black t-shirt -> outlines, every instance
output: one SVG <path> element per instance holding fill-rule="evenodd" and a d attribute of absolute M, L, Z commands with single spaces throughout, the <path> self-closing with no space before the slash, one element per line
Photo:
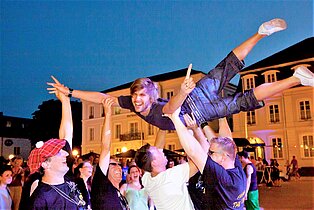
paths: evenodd
<path fill-rule="evenodd" d="M 212 160 L 210 156 L 208 156 L 205 167 L 203 173 L 203 178 L 205 186 L 206 202 L 207 209 L 219 210 L 222 209 L 243 209 L 244 199 L 246 187 L 246 177 L 241 164 L 237 156 L 235 162 L 235 168 L 231 169 L 225 169 L 220 165 Z"/>
<path fill-rule="evenodd" d="M 31 199 L 31 208 L 29 209 L 38 210 L 46 209 L 53 210 L 59 210 L 63 209 L 70 210 L 81 210 L 84 208 L 79 206 L 78 204 L 73 202 L 73 201 L 78 202 L 79 200 L 79 190 L 78 192 L 76 188 L 74 190 L 74 186 L 71 190 L 69 183 L 65 183 L 58 185 L 53 185 L 53 186 L 40 182 L 39 182 L 38 186 L 33 193 L 30 199 Z M 61 191 L 71 199 L 67 199 L 63 196 L 55 189 L 53 187 L 57 188 Z M 73 186 L 74 183 L 72 182 L 71 186 Z M 70 201 L 72 198 L 72 202 Z"/>
<path fill-rule="evenodd" d="M 95 210 L 123 210 L 125 209 L 121 203 L 122 202 L 124 202 L 125 198 L 123 197 L 122 199 L 122 195 L 117 188 L 114 187 L 110 181 L 109 181 L 107 176 L 103 174 L 102 170 L 100 169 L 99 165 L 97 165 L 95 173 L 93 179 L 91 191 L 91 199 L 92 209 Z"/>

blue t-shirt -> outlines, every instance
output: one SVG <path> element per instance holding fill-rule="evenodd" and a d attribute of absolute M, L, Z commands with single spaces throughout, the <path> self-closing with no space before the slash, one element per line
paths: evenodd
<path fill-rule="evenodd" d="M 231 169 L 225 169 L 220 165 L 212 160 L 210 156 L 208 156 L 203 172 L 203 177 L 205 188 L 205 198 L 207 198 L 206 203 L 207 209 L 212 209 L 216 210 L 225 209 L 243 209 L 244 205 L 244 199 L 246 188 L 246 177 L 241 164 L 237 156 L 235 162 L 235 168 Z"/>

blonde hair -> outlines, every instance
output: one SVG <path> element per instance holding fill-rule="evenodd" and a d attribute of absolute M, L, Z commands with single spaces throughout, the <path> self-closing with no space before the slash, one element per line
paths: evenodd
<path fill-rule="evenodd" d="M 148 78 L 139 78 L 134 81 L 130 88 L 130 94 L 132 95 L 137 91 L 144 89 L 146 89 L 147 94 L 149 95 L 151 100 L 154 102 L 158 99 L 159 95 L 158 94 L 158 88 L 157 84 L 152 81 Z"/>

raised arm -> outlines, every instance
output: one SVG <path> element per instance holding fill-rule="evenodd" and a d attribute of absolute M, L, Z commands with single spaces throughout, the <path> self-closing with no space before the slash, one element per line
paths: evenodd
<path fill-rule="evenodd" d="M 48 82 L 47 84 L 53 87 L 47 88 L 48 91 L 57 90 L 61 92 L 65 95 L 68 96 L 72 96 L 76 98 L 91 102 L 100 104 L 105 99 L 110 98 L 114 101 L 114 105 L 119 106 L 117 97 L 111 96 L 110 95 L 98 92 L 88 91 L 74 90 L 67 87 L 59 82 L 55 77 L 51 76 L 51 77 L 54 81 L 54 83 Z"/>
<path fill-rule="evenodd" d="M 191 93 L 194 88 L 195 88 L 195 84 L 193 80 L 194 79 L 190 77 L 190 73 L 192 68 L 192 64 L 190 64 L 188 68 L 187 74 L 185 79 L 181 85 L 181 87 L 179 93 L 172 97 L 169 101 L 163 108 L 163 110 L 162 110 L 164 114 L 171 114 L 173 113 L 182 105 L 189 93 Z"/>
<path fill-rule="evenodd" d="M 109 165 L 110 159 L 110 155 L 111 135 L 111 107 L 114 102 L 113 101 L 111 98 L 108 98 L 102 101 L 102 103 L 104 108 L 105 114 L 103 126 L 101 136 L 101 151 L 99 161 L 99 165 L 102 171 L 106 176 Z"/>
<path fill-rule="evenodd" d="M 207 152 L 205 152 L 199 143 L 194 137 L 188 130 L 182 122 L 180 118 L 179 117 L 180 108 L 179 108 L 172 114 L 168 115 L 174 124 L 181 144 L 183 148 L 192 161 L 193 161 L 199 170 L 201 172 L 202 172 L 206 163 L 207 157 Z"/>
<path fill-rule="evenodd" d="M 166 132 L 165 130 L 161 130 L 159 129 L 156 136 L 155 142 L 155 146 L 159 149 L 163 149 L 165 145 L 166 139 L 165 141 L 166 136 Z"/>
<path fill-rule="evenodd" d="M 61 101 L 62 105 L 62 114 L 60 126 L 59 131 L 59 139 L 66 139 L 68 142 L 71 148 L 72 148 L 73 129 L 73 125 L 72 114 L 71 109 L 70 98 L 61 92 L 55 89 L 48 92 L 51 94 L 55 94 L 57 98 Z M 59 84 L 59 83 L 57 80 L 56 82 Z"/>
<path fill-rule="evenodd" d="M 206 137 L 203 132 L 201 128 L 197 125 L 197 123 L 193 114 L 192 113 L 192 117 L 191 117 L 187 114 L 186 114 L 183 116 L 187 126 L 187 128 L 192 130 L 194 134 L 194 136 L 198 141 L 205 152 L 207 152 L 209 148 L 209 144 Z"/>
<path fill-rule="evenodd" d="M 220 118 L 219 121 L 219 136 L 222 137 L 227 137 L 232 138 L 232 134 L 231 130 L 229 126 L 226 118 Z"/>

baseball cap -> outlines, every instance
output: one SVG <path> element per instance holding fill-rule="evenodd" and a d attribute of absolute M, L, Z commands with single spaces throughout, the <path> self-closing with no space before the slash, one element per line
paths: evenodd
<path fill-rule="evenodd" d="M 33 149 L 30 154 L 27 163 L 30 169 L 30 174 L 34 173 L 34 172 L 38 171 L 38 170 L 43 162 L 48 158 L 54 156 L 65 146 L 66 142 L 66 140 L 62 139 L 51 139 L 45 142 L 41 141 L 36 143 L 36 148 Z"/>

